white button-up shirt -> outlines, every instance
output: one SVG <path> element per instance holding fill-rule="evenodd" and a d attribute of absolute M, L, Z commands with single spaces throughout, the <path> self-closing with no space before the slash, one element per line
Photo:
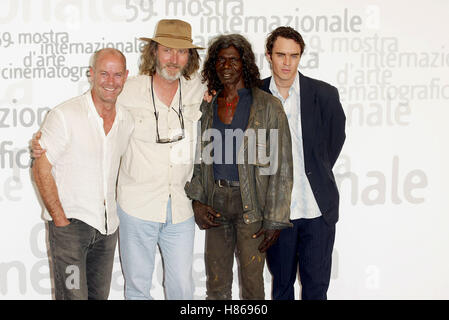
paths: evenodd
<path fill-rule="evenodd" d="M 108 134 L 104 133 L 103 120 L 95 109 L 90 90 L 83 95 L 76 97 L 57 106 L 49 112 L 42 128 L 41 146 L 47 150 L 46 155 L 52 166 L 52 173 L 56 183 L 60 200 L 64 211 L 67 218 L 76 218 L 93 227 L 103 234 L 111 234 L 116 231 L 119 223 L 116 205 L 116 182 L 121 157 L 127 148 L 134 125 L 132 116 L 125 110 L 118 106 L 116 108 L 116 116 L 112 127 Z M 53 219 L 46 210 L 43 215 L 46 220 Z"/>
<path fill-rule="evenodd" d="M 201 115 L 199 108 L 206 88 L 201 82 L 198 74 L 194 74 L 189 81 L 181 77 L 182 104 L 181 109 L 185 127 L 185 138 L 177 142 L 164 144 L 156 143 L 156 122 L 151 91 L 151 76 L 141 75 L 128 79 L 123 90 L 118 99 L 118 103 L 124 107 L 133 115 L 135 122 L 135 130 L 131 138 L 129 147 L 122 160 L 118 183 L 118 203 L 127 214 L 144 220 L 165 223 L 166 217 L 167 201 L 171 196 L 172 214 L 172 220 L 174 224 L 182 222 L 193 216 L 191 201 L 185 194 L 184 184 L 192 178 L 197 134 L 197 125 Z M 154 101 L 156 110 L 159 114 L 158 123 L 159 138 L 173 138 L 181 133 L 181 127 L 177 112 L 179 112 L 179 87 L 169 107 L 165 105 L 158 99 L 156 91 L 154 91 Z"/>
<path fill-rule="evenodd" d="M 274 96 L 278 98 L 282 102 L 288 121 L 291 133 L 292 143 L 293 173 L 294 171 L 290 216 L 291 220 L 302 218 L 315 218 L 321 216 L 321 212 L 315 199 L 307 177 L 305 171 L 302 133 L 301 116 L 300 89 L 299 75 L 298 72 L 292 85 L 289 89 L 289 95 L 286 100 L 282 96 L 276 86 L 273 76 L 270 82 L 270 90 Z"/>

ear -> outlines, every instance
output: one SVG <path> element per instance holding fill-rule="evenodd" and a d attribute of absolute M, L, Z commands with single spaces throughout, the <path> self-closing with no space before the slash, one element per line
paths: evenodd
<path fill-rule="evenodd" d="M 88 80 L 91 81 L 93 77 L 93 72 L 94 72 L 92 67 L 90 65 L 88 72 Z"/>
<path fill-rule="evenodd" d="M 267 53 L 266 51 L 265 56 L 267 60 L 271 65 L 272 62 L 271 57 L 272 56 L 268 54 L 268 51 Z"/>

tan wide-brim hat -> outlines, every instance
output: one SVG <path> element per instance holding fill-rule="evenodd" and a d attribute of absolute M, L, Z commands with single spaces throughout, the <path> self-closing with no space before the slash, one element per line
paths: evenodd
<path fill-rule="evenodd" d="M 155 36 L 152 38 L 139 38 L 140 40 L 149 41 L 154 41 L 160 44 L 169 48 L 181 49 L 182 48 L 190 48 L 203 49 L 205 48 L 194 45 L 191 36 L 191 25 L 185 21 L 174 19 L 163 19 L 158 22 L 156 29 Z"/>

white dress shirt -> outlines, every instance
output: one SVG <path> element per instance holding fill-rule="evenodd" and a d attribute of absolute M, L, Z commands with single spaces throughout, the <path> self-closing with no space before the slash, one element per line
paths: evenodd
<path fill-rule="evenodd" d="M 124 107 L 133 115 L 135 122 L 135 130 L 131 138 L 129 146 L 122 160 L 118 183 L 118 202 L 122 209 L 128 214 L 143 220 L 165 223 L 167 203 L 170 195 L 172 207 L 172 220 L 174 224 L 182 222 L 193 216 L 191 201 L 185 194 L 184 184 L 192 178 L 197 134 L 197 125 L 201 115 L 199 108 L 206 88 L 201 82 L 198 74 L 194 74 L 189 81 L 181 76 L 182 107 L 185 129 L 185 138 L 177 142 L 164 144 L 156 143 L 156 122 L 151 91 L 151 76 L 141 75 L 128 79 L 123 90 L 118 99 L 118 103 Z M 180 122 L 177 113 L 179 109 L 179 86 L 169 108 L 158 99 L 156 91 L 154 93 L 156 111 L 159 113 L 158 124 L 159 135 L 161 139 L 174 137 L 181 132 Z"/>
<path fill-rule="evenodd" d="M 46 155 L 52 166 L 52 173 L 56 183 L 60 200 L 64 211 L 67 218 L 76 218 L 93 227 L 103 234 L 111 234 L 115 232 L 119 223 L 116 208 L 116 182 L 121 157 L 127 148 L 134 125 L 132 117 L 126 110 L 116 107 L 116 116 L 112 127 L 108 134 L 104 133 L 103 120 L 95 109 L 90 90 L 83 95 L 76 97 L 57 106 L 49 112 L 42 128 L 41 146 L 47 150 Z M 46 210 L 43 217 L 48 220 L 53 219 Z"/>
<path fill-rule="evenodd" d="M 301 108 L 299 75 L 298 72 L 292 85 L 289 89 L 289 94 L 286 100 L 283 98 L 276 86 L 273 76 L 270 82 L 270 90 L 274 96 L 278 98 L 282 102 L 288 121 L 291 133 L 292 143 L 293 173 L 294 172 L 293 186 L 291 200 L 291 207 L 290 220 L 302 218 L 315 218 L 321 216 L 321 212 L 315 199 L 307 177 L 305 173 L 301 118 Z"/>

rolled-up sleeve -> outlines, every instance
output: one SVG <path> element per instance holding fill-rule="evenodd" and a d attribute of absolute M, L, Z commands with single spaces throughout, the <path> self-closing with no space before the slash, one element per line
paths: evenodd
<path fill-rule="evenodd" d="M 64 118 L 61 112 L 56 109 L 52 109 L 48 114 L 43 125 L 41 130 L 42 134 L 40 141 L 39 141 L 43 149 L 46 149 L 46 155 L 49 161 L 52 165 L 56 164 L 66 149 L 68 142 L 68 135 L 66 126 Z"/>

